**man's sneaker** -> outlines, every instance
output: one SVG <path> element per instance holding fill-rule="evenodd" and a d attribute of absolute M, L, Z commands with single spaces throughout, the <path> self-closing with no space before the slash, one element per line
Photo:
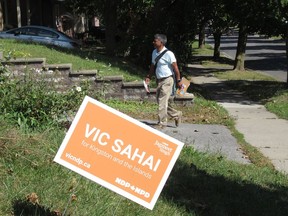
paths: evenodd
<path fill-rule="evenodd" d="M 181 124 L 182 118 L 182 113 L 183 112 L 179 111 L 178 117 L 175 118 L 175 126 L 177 127 Z"/>

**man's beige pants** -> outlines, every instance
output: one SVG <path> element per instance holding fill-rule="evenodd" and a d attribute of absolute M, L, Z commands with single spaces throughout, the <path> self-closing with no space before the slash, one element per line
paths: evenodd
<path fill-rule="evenodd" d="M 178 118 L 179 112 L 172 107 L 173 100 L 171 99 L 170 98 L 172 91 L 174 81 L 173 77 L 168 77 L 168 78 L 160 80 L 158 80 L 158 84 L 156 92 L 156 96 L 158 105 L 158 123 L 162 125 L 167 125 L 167 118 L 168 116 L 172 118 L 173 119 Z"/>

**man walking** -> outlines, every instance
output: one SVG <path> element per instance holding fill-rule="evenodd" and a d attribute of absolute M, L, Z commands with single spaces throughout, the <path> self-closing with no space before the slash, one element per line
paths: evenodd
<path fill-rule="evenodd" d="M 161 128 L 165 128 L 167 125 L 167 118 L 168 116 L 175 120 L 175 126 L 178 127 L 181 122 L 182 112 L 175 110 L 172 106 L 172 101 L 169 99 L 173 91 L 174 79 L 174 75 L 177 82 L 177 87 L 181 88 L 182 83 L 181 82 L 180 74 L 177 63 L 174 53 L 166 49 L 165 45 L 167 42 L 167 37 L 162 34 L 156 34 L 154 37 L 153 44 L 155 48 L 152 53 L 152 61 L 149 72 L 145 79 L 146 84 L 149 84 L 152 76 L 155 73 L 157 81 L 157 86 L 156 95 L 158 106 L 158 125 L 157 127 Z"/>

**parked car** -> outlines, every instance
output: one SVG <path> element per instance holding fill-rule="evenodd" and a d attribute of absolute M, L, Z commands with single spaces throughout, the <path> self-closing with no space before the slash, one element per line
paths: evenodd
<path fill-rule="evenodd" d="M 62 47 L 68 48 L 70 49 L 79 47 L 82 44 L 78 41 L 72 38 L 63 33 L 52 28 L 40 26 L 24 26 L 22 27 L 21 27 L 0 32 L 0 38 L 6 38 L 20 40 L 25 41 L 34 42 Z"/>

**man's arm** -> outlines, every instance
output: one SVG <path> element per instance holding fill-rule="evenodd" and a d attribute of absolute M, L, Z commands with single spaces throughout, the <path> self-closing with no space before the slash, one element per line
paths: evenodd
<path fill-rule="evenodd" d="M 146 83 L 149 83 L 151 79 L 151 78 L 153 75 L 155 70 L 154 69 L 155 67 L 153 63 L 150 65 L 150 69 L 149 72 L 146 77 L 145 80 Z"/>
<path fill-rule="evenodd" d="M 181 84 L 182 85 L 180 72 L 178 67 L 177 62 L 173 62 L 172 65 L 175 75 L 175 77 L 177 84 L 178 88 L 181 88 Z"/>

